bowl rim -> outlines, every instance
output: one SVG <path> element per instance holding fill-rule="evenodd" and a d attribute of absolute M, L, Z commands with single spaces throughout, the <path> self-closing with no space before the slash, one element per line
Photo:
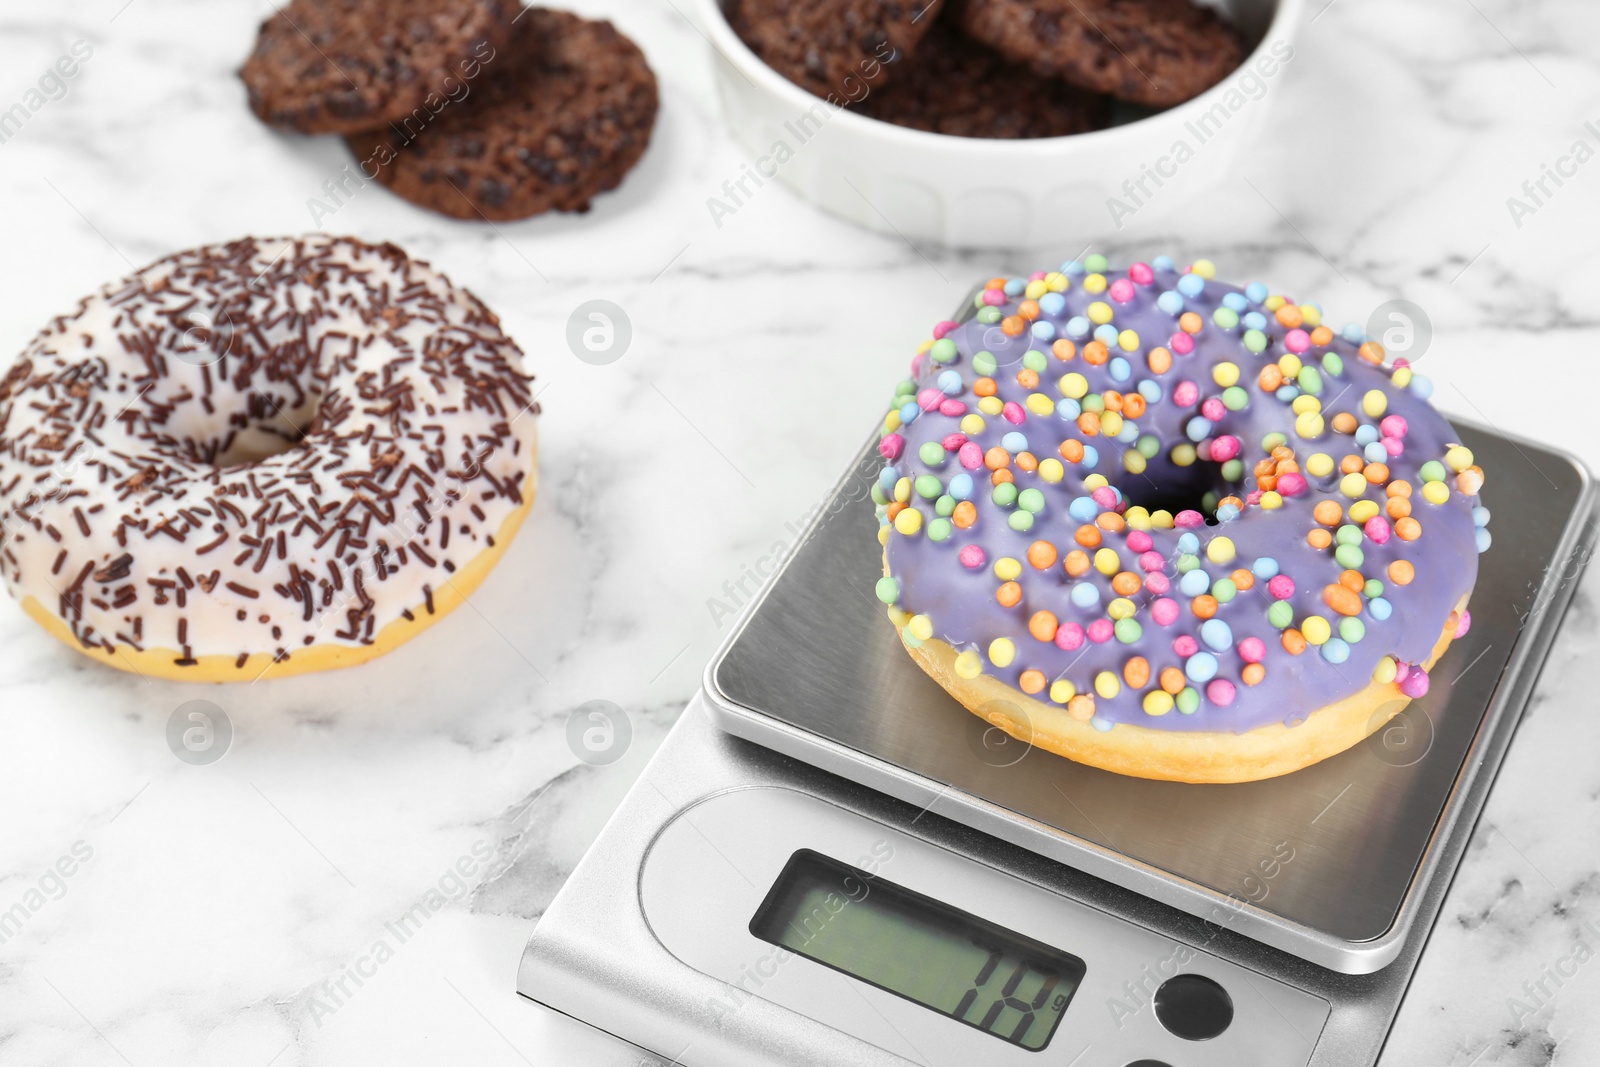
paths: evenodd
<path fill-rule="evenodd" d="M 1279 38 L 1293 43 L 1305 0 L 1274 0 L 1274 11 L 1259 41 L 1227 77 L 1194 98 L 1151 115 L 1111 127 L 1055 137 L 1002 139 L 935 133 L 889 123 L 855 112 L 803 89 L 770 67 L 734 32 L 723 11 L 723 0 L 695 0 L 702 26 L 715 50 L 747 79 L 770 94 L 793 102 L 796 116 L 806 114 L 818 105 L 835 108 L 829 122 L 843 121 L 845 128 L 913 148 L 1039 156 L 1053 156 L 1069 146 L 1110 147 L 1114 141 L 1128 140 L 1151 131 L 1153 124 L 1176 125 L 1184 118 L 1210 111 L 1210 105 L 1228 89 L 1236 74 L 1255 59 L 1268 42 Z"/>

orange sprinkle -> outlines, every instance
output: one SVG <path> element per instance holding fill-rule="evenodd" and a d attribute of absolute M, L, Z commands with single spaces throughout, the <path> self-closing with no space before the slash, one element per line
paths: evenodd
<path fill-rule="evenodd" d="M 990 290 L 997 289 L 1003 289 L 1006 284 L 1008 279 L 1001 277 L 995 277 L 988 280 L 985 284 L 985 288 Z"/>
<path fill-rule="evenodd" d="M 1114 390 L 1106 390 L 1100 394 L 1107 410 L 1119 412 L 1123 412 L 1124 398 L 1123 394 Z"/>
<path fill-rule="evenodd" d="M 1199 333 L 1203 326 L 1203 321 L 1199 315 L 1191 310 L 1183 314 L 1179 320 L 1180 329 L 1191 335 Z"/>
<path fill-rule="evenodd" d="M 1264 492 L 1274 490 L 1277 483 L 1277 476 L 1269 474 L 1257 476 L 1258 488 Z"/>
<path fill-rule="evenodd" d="M 1282 371 L 1276 364 L 1270 364 L 1262 368 L 1258 376 L 1258 385 L 1264 392 L 1274 392 L 1283 385 L 1284 377 Z"/>
<path fill-rule="evenodd" d="M 1415 572 L 1413 564 L 1403 559 L 1394 560 L 1389 566 L 1388 571 L 1389 578 L 1396 584 L 1402 586 L 1408 585 L 1414 580 Z"/>
<path fill-rule="evenodd" d="M 1008 483 L 1014 483 L 1014 477 L 1011 471 L 1007 468 L 1000 468 L 992 471 L 991 476 L 991 484 L 998 485 Z"/>
<path fill-rule="evenodd" d="M 1303 324 L 1303 315 L 1299 307 L 1291 303 L 1286 303 L 1278 308 L 1275 314 L 1277 322 L 1289 329 L 1298 328 Z"/>
<path fill-rule="evenodd" d="M 1253 588 L 1256 580 L 1252 570 L 1241 568 L 1231 572 L 1230 577 L 1239 591 L 1247 591 Z"/>
<path fill-rule="evenodd" d="M 1274 468 L 1274 474 L 1280 476 L 1289 473 L 1296 473 L 1300 471 L 1300 467 L 1296 460 L 1292 458 L 1285 458 L 1277 461 Z"/>
<path fill-rule="evenodd" d="M 1343 616 L 1352 616 L 1359 615 L 1362 609 L 1362 599 L 1359 593 L 1353 591 L 1342 584 L 1331 584 L 1324 587 L 1322 594 L 1323 602 L 1332 610 Z"/>
<path fill-rule="evenodd" d="M 1389 483 L 1386 491 L 1388 496 L 1392 498 L 1395 497 L 1408 498 L 1412 496 L 1413 489 L 1410 483 L 1404 480 L 1394 480 Z"/>
<path fill-rule="evenodd" d="M 1239 510 L 1243 511 L 1245 507 L 1244 501 L 1239 497 L 1230 495 L 1219 500 L 1218 507 L 1230 505 Z"/>
<path fill-rule="evenodd" d="M 1124 667 L 1123 676 L 1128 685 L 1135 688 L 1142 688 L 1148 683 L 1150 675 L 1150 665 L 1144 657 L 1136 656 L 1128 660 Z"/>
<path fill-rule="evenodd" d="M 1385 351 L 1382 345 L 1376 342 L 1369 341 L 1362 344 L 1358 351 L 1360 358 L 1372 364 L 1382 364 L 1384 357 Z"/>
<path fill-rule="evenodd" d="M 1314 507 L 1313 518 L 1319 523 L 1325 526 L 1335 526 L 1341 523 L 1343 515 L 1343 509 L 1336 501 L 1328 500 L 1323 500 Z"/>
<path fill-rule="evenodd" d="M 1366 465 L 1362 471 L 1364 477 L 1371 485 L 1382 485 L 1389 479 L 1390 471 L 1386 464 L 1375 462 Z"/>
<path fill-rule="evenodd" d="M 1059 448 L 1062 458 L 1074 463 L 1081 461 L 1084 456 L 1084 448 L 1083 443 L 1075 439 L 1068 439 L 1063 441 Z"/>
<path fill-rule="evenodd" d="M 1320 550 L 1328 548 L 1333 542 L 1333 534 L 1325 528 L 1314 528 L 1307 534 L 1307 543 L 1313 548 Z"/>
<path fill-rule="evenodd" d="M 997 384 L 993 378 L 989 377 L 984 377 L 976 380 L 973 385 L 974 394 L 980 397 L 994 396 L 997 391 Z"/>
<path fill-rule="evenodd" d="M 1138 393 L 1129 393 L 1124 396 L 1122 402 L 1122 412 L 1127 418 L 1137 419 L 1146 412 L 1146 399 Z"/>
<path fill-rule="evenodd" d="M 1258 684 L 1265 678 L 1265 669 L 1261 663 L 1250 663 L 1245 665 L 1241 672 L 1241 679 L 1246 685 L 1253 686 Z"/>
<path fill-rule="evenodd" d="M 1275 464 L 1273 460 L 1268 457 L 1257 462 L 1253 469 L 1253 474 L 1257 477 L 1269 476 L 1275 473 Z"/>
<path fill-rule="evenodd" d="M 1091 559 L 1087 553 L 1077 548 L 1068 552 L 1064 560 L 1064 568 L 1070 576 L 1079 577 L 1087 573 L 1091 566 Z"/>
<path fill-rule="evenodd" d="M 1011 455 L 1006 449 L 1000 446 L 993 446 L 985 452 L 984 459 L 985 465 L 992 470 L 1000 469 L 1008 467 L 1011 461 Z"/>
<path fill-rule="evenodd" d="M 1075 719 L 1081 721 L 1088 721 L 1094 717 L 1095 704 L 1093 697 L 1086 694 L 1078 694 L 1071 698 L 1067 705 L 1068 713 Z"/>
<path fill-rule="evenodd" d="M 1085 360 L 1092 365 L 1103 365 L 1110 359 L 1109 351 L 1106 345 L 1098 341 L 1090 341 L 1083 347 L 1083 355 Z"/>
<path fill-rule="evenodd" d="M 1116 512 L 1106 511 L 1097 516 L 1096 525 L 1102 529 L 1111 532 L 1122 532 L 1126 526 L 1126 521 L 1124 517 Z"/>
<path fill-rule="evenodd" d="M 1360 455 L 1350 454 L 1345 456 L 1341 459 L 1340 468 L 1341 474 L 1348 474 L 1360 472 L 1364 466 L 1364 460 Z"/>
<path fill-rule="evenodd" d="M 1339 577 L 1339 584 L 1345 588 L 1360 594 L 1365 588 L 1365 578 L 1359 571 L 1352 569 L 1342 571 Z"/>
<path fill-rule="evenodd" d="M 1043 540 L 1037 540 L 1030 545 L 1027 551 L 1027 558 L 1034 567 L 1041 570 L 1047 569 L 1055 565 L 1059 557 L 1058 549 L 1053 543 Z"/>
<path fill-rule="evenodd" d="M 963 529 L 970 528 L 977 520 L 977 511 L 975 505 L 970 501 L 962 501 L 955 506 L 952 515 L 952 520 L 957 527 Z"/>
<path fill-rule="evenodd" d="M 1036 320 L 1041 313 L 1039 304 L 1035 301 L 1031 300 L 1025 300 L 1018 306 L 1018 314 L 1023 318 L 1030 321 Z"/>
<path fill-rule="evenodd" d="M 1414 541 L 1422 535 L 1422 528 L 1419 522 L 1415 518 L 1408 516 L 1394 522 L 1394 533 L 1404 541 Z"/>
<path fill-rule="evenodd" d="M 1024 471 L 1029 472 L 1035 471 L 1038 466 L 1038 459 L 1030 452 L 1025 451 L 1017 454 L 1015 458 L 1015 462 L 1018 468 Z"/>
<path fill-rule="evenodd" d="M 1020 603 L 1022 596 L 1022 589 L 1016 581 L 1009 581 L 1002 584 L 997 590 L 996 599 L 1004 607 L 1013 607 Z"/>
<path fill-rule="evenodd" d="M 1019 679 L 1019 687 L 1023 692 L 1031 695 L 1041 692 L 1047 684 L 1047 678 L 1044 673 L 1036 669 L 1024 670 Z"/>
<path fill-rule="evenodd" d="M 1053 641 L 1058 627 L 1058 618 L 1051 612 L 1042 610 L 1035 613 L 1029 620 L 1028 627 L 1030 634 L 1037 639 L 1044 642 Z"/>
<path fill-rule="evenodd" d="M 1396 496 L 1388 499 L 1386 509 L 1388 516 L 1391 520 L 1397 520 L 1411 515 L 1411 505 L 1408 499 Z"/>
<path fill-rule="evenodd" d="M 1351 412 L 1342 412 L 1335 415 L 1331 421 L 1332 428 L 1337 432 L 1343 434 L 1353 434 L 1358 427 L 1358 420 Z"/>
<path fill-rule="evenodd" d="M 1026 328 L 1026 321 L 1019 315 L 1012 315 L 1004 318 L 1001 323 L 1001 329 L 1006 336 L 1013 337 L 1020 336 Z"/>
<path fill-rule="evenodd" d="M 1147 354 L 1147 364 L 1152 372 L 1156 374 L 1162 374 L 1171 368 L 1172 358 L 1170 351 L 1164 347 L 1156 347 Z"/>
<path fill-rule="evenodd" d="M 892 501 L 887 505 L 886 512 L 888 518 L 892 521 L 907 505 L 905 502 L 897 501 Z"/>
<path fill-rule="evenodd" d="M 1077 418 L 1077 426 L 1080 432 L 1087 436 L 1098 436 L 1100 432 L 1100 418 L 1098 414 L 1093 412 L 1084 412 Z"/>
<path fill-rule="evenodd" d="M 1159 673 L 1159 682 L 1160 688 L 1169 693 L 1174 695 L 1182 691 L 1187 685 L 1185 674 L 1181 669 L 1174 667 L 1166 667 Z"/>
<path fill-rule="evenodd" d="M 1065 338 L 1059 338 L 1052 343 L 1052 353 L 1057 360 L 1064 361 L 1072 360 L 1076 355 L 1076 347 L 1072 341 Z"/>
<path fill-rule="evenodd" d="M 1137 574 L 1130 571 L 1120 571 L 1113 578 L 1111 583 L 1113 590 L 1121 596 L 1130 597 L 1137 593 L 1142 587 L 1142 581 Z"/>
<path fill-rule="evenodd" d="M 1202 594 L 1191 600 L 1191 609 L 1196 616 L 1202 619 L 1210 619 L 1215 615 L 1218 609 L 1218 601 L 1209 594 Z"/>
<path fill-rule="evenodd" d="M 1310 332 L 1310 339 L 1313 344 L 1319 346 L 1327 346 L 1333 339 L 1334 335 L 1332 330 L 1328 327 L 1324 325 L 1320 325 Z"/>
<path fill-rule="evenodd" d="M 1286 445 L 1279 445 L 1274 448 L 1270 454 L 1273 459 L 1278 461 L 1294 459 L 1294 451 Z"/>
<path fill-rule="evenodd" d="M 1076 543 L 1085 548 L 1098 548 L 1102 542 L 1101 532 L 1096 526 L 1088 524 L 1078 526 L 1074 538 Z"/>
<path fill-rule="evenodd" d="M 1018 372 L 1016 379 L 1019 385 L 1030 390 L 1037 388 L 1039 381 L 1038 375 L 1035 371 L 1025 368 Z"/>
<path fill-rule="evenodd" d="M 1291 654 L 1298 655 L 1304 652 L 1307 646 L 1307 642 L 1303 635 L 1296 629 L 1291 628 L 1284 630 L 1281 640 L 1283 648 Z"/>

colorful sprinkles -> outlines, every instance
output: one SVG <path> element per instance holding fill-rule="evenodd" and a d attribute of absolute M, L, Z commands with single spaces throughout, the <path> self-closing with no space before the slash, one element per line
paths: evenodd
<path fill-rule="evenodd" d="M 955 672 L 966 679 L 988 672 L 1104 731 L 1132 721 L 1152 726 L 1187 719 L 1189 729 L 1243 729 L 1273 718 L 1295 724 L 1309 711 L 1377 680 L 1415 698 L 1429 689 L 1422 662 L 1445 624 L 1465 634 L 1471 615 L 1448 611 L 1471 586 L 1477 554 L 1490 547 L 1489 511 L 1477 501 L 1485 474 L 1428 403 L 1432 384 L 1353 325 L 1334 332 L 1319 306 L 1272 294 L 1259 282 L 1240 288 L 1220 284 L 1208 259 L 1181 269 L 1167 256 L 1114 273 L 1102 255 L 1022 278 L 993 278 L 977 293 L 970 323 L 940 322 L 918 352 L 883 421 L 879 449 L 883 464 L 873 489 L 890 571 L 875 590 L 911 647 L 937 637 L 956 648 Z M 1250 722 L 1215 715 L 1276 678 L 1283 689 Z M 1449 603 L 1432 619 L 1426 606 Z"/>

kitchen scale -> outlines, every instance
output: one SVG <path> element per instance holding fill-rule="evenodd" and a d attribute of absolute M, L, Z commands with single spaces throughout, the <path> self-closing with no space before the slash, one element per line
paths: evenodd
<path fill-rule="evenodd" d="M 1356 749 L 1280 779 L 1237 785 L 1193 785 L 1127 779 L 1014 742 L 947 696 L 907 656 L 872 589 L 882 565 L 868 493 L 881 462 L 869 444 L 708 667 L 702 688 L 535 928 L 520 964 L 518 991 L 535 1001 L 687 1067 L 1046 1065 L 1053 1067 L 1344 1067 L 1375 1063 L 1595 536 L 1592 482 L 1579 461 L 1529 442 L 1457 421 L 1458 433 L 1490 476 L 1484 494 L 1495 538 L 1472 597 L 1473 628 L 1434 667 L 1430 692 Z"/>

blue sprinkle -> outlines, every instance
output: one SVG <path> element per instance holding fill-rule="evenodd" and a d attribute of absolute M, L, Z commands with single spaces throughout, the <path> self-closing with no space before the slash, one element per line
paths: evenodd
<path fill-rule="evenodd" d="M 1180 277 L 1177 284 L 1178 291 L 1187 297 L 1196 297 L 1203 293 L 1205 288 L 1205 279 L 1193 272 Z"/>
<path fill-rule="evenodd" d="M 1376 441 L 1366 445 L 1363 450 L 1363 456 L 1370 463 L 1387 463 L 1389 458 L 1386 448 L 1381 441 Z"/>
<path fill-rule="evenodd" d="M 1349 643 L 1338 637 L 1331 637 L 1319 648 L 1323 659 L 1332 664 L 1342 664 L 1348 660 L 1350 653 Z"/>
<path fill-rule="evenodd" d="M 1116 326 L 1108 323 L 1095 327 L 1094 338 L 1109 348 L 1116 346 L 1120 332 Z"/>
<path fill-rule="evenodd" d="M 1219 522 L 1229 522 L 1238 518 L 1240 513 L 1238 508 L 1231 504 L 1227 504 L 1218 508 L 1215 514 Z"/>
<path fill-rule="evenodd" d="M 1131 444 L 1136 443 L 1141 434 L 1138 427 L 1133 421 L 1125 419 L 1122 428 L 1116 436 L 1116 440 L 1122 443 Z"/>
<path fill-rule="evenodd" d="M 1027 437 L 1021 432 L 1013 431 L 1005 434 L 1001 441 L 1002 447 L 1014 454 L 1028 450 L 1029 445 Z"/>
<path fill-rule="evenodd" d="M 1355 444 L 1362 447 L 1380 440 L 1380 433 L 1378 428 L 1371 423 L 1359 425 L 1354 435 Z"/>
<path fill-rule="evenodd" d="M 1475 527 L 1485 527 L 1489 525 L 1491 517 L 1491 513 L 1487 507 L 1479 505 L 1472 508 L 1472 516 Z"/>
<path fill-rule="evenodd" d="M 1103 732 L 1110 732 L 1115 724 L 1110 720 L 1097 715 L 1091 718 L 1090 722 L 1092 727 L 1098 731 Z"/>
<path fill-rule="evenodd" d="M 1359 323 L 1349 322 L 1341 330 L 1341 337 L 1347 342 L 1354 345 L 1361 345 L 1365 340 L 1365 330 Z"/>
<path fill-rule="evenodd" d="M 921 410 L 918 404 L 914 401 L 909 401 L 905 404 L 901 406 L 899 413 L 903 424 L 909 424 L 915 421 L 921 414 Z"/>
<path fill-rule="evenodd" d="M 1263 581 L 1268 581 L 1279 573 L 1279 565 L 1274 557 L 1260 557 L 1254 561 L 1251 569 L 1254 576 Z"/>
<path fill-rule="evenodd" d="M 1023 279 L 1010 279 L 1005 283 L 1004 292 L 1009 296 L 1014 297 L 1024 293 L 1027 285 L 1027 281 Z"/>
<path fill-rule="evenodd" d="M 882 468 L 878 479 L 878 483 L 885 493 L 891 493 L 900 476 L 898 469 L 891 464 Z"/>
<path fill-rule="evenodd" d="M 1097 466 L 1099 461 L 1099 454 L 1096 447 L 1089 445 L 1084 445 L 1084 457 L 1080 465 L 1089 468 L 1093 468 Z"/>
<path fill-rule="evenodd" d="M 1479 527 L 1475 531 L 1476 546 L 1479 553 L 1486 552 L 1492 543 L 1492 537 L 1489 530 L 1483 527 Z"/>
<path fill-rule="evenodd" d="M 960 373 L 955 370 L 944 370 L 937 379 L 937 387 L 948 396 L 958 395 L 962 390 L 963 385 Z"/>
<path fill-rule="evenodd" d="M 1373 598 L 1367 602 L 1367 609 L 1374 619 L 1381 621 L 1389 618 L 1393 612 L 1392 604 L 1385 598 L 1380 596 Z"/>
<path fill-rule="evenodd" d="M 1157 307 L 1162 311 L 1175 317 L 1183 312 L 1185 305 L 1182 295 L 1174 290 L 1166 290 L 1157 297 Z"/>
<path fill-rule="evenodd" d="M 1176 269 L 1176 265 L 1172 257 L 1165 255 L 1161 255 L 1154 258 L 1150 263 L 1154 271 L 1172 271 Z"/>
<path fill-rule="evenodd" d="M 1195 597 L 1207 592 L 1211 584 L 1211 577 L 1201 568 L 1197 568 L 1182 575 L 1179 581 L 1179 589 L 1185 596 Z"/>
<path fill-rule="evenodd" d="M 1186 531 L 1179 536 L 1177 543 L 1177 550 L 1183 554 L 1196 554 L 1199 549 L 1199 539 L 1193 532 Z"/>
<path fill-rule="evenodd" d="M 966 500 L 971 497 L 974 487 L 974 480 L 968 472 L 961 472 L 952 477 L 947 490 L 950 496 L 957 500 Z"/>
<path fill-rule="evenodd" d="M 1082 263 L 1076 260 L 1070 260 L 1062 263 L 1060 269 L 1061 273 L 1071 276 L 1080 276 L 1085 274 L 1085 269 Z"/>
<path fill-rule="evenodd" d="M 1146 379 L 1139 382 L 1137 389 L 1140 395 L 1144 397 L 1149 405 L 1159 402 L 1164 395 L 1161 385 L 1154 380 Z"/>
<path fill-rule="evenodd" d="M 1056 326 L 1047 320 L 1041 318 L 1033 322 L 1030 329 L 1031 336 L 1042 341 L 1052 341 L 1056 335 Z"/>
<path fill-rule="evenodd" d="M 1251 311 L 1244 315 L 1241 321 L 1246 330 L 1250 330 L 1265 331 L 1268 325 L 1268 321 L 1266 317 L 1259 312 Z"/>
<path fill-rule="evenodd" d="M 1091 323 L 1085 316 L 1074 316 L 1069 319 L 1064 328 L 1066 334 L 1073 339 L 1081 339 L 1089 335 Z"/>
<path fill-rule="evenodd" d="M 1222 305 L 1238 313 L 1242 313 L 1246 311 L 1249 305 L 1248 301 L 1244 294 L 1236 292 L 1230 292 L 1223 297 Z"/>
<path fill-rule="evenodd" d="M 1200 639 L 1211 649 L 1218 652 L 1225 651 L 1233 646 L 1233 637 L 1230 626 L 1221 619 L 1214 617 L 1203 622 L 1200 628 Z"/>
<path fill-rule="evenodd" d="M 1054 316 L 1059 316 L 1065 308 L 1065 297 L 1060 293 L 1051 291 L 1046 293 L 1039 298 L 1038 303 L 1042 313 Z"/>
<path fill-rule="evenodd" d="M 1091 496 L 1080 496 L 1074 498 L 1070 503 L 1068 509 L 1069 515 L 1081 523 L 1092 522 L 1100 513 L 1099 505 L 1095 502 Z"/>
<path fill-rule="evenodd" d="M 1084 582 L 1080 581 L 1072 585 L 1070 597 L 1073 604 L 1081 608 L 1094 608 L 1099 604 L 1101 597 L 1099 590 L 1092 582 Z"/>
<path fill-rule="evenodd" d="M 1190 657 L 1186 662 L 1184 669 L 1187 678 L 1196 683 L 1204 683 L 1215 677 L 1218 669 L 1217 659 L 1210 652 L 1200 651 Z"/>
<path fill-rule="evenodd" d="M 1270 294 L 1267 286 L 1259 282 L 1251 282 L 1246 286 L 1245 293 L 1246 298 L 1253 304 L 1260 304 L 1265 301 Z"/>
<path fill-rule="evenodd" d="M 1433 390 L 1433 386 L 1430 380 L 1423 376 L 1414 373 L 1409 386 L 1410 390 L 1416 395 L 1425 399 L 1431 397 Z"/>
<path fill-rule="evenodd" d="M 1196 415 L 1187 422 L 1185 429 L 1186 436 L 1192 441 L 1197 443 L 1205 439 L 1211 432 L 1213 425 L 1211 421 L 1203 416 Z"/>
<path fill-rule="evenodd" d="M 1295 398 L 1299 396 L 1299 390 L 1295 385 L 1286 383 L 1279 387 L 1274 394 L 1277 399 L 1285 403 L 1292 403 Z"/>
<path fill-rule="evenodd" d="M 1111 378 L 1118 382 L 1127 382 L 1131 377 L 1132 371 L 1130 365 L 1126 359 L 1119 356 L 1110 360 L 1108 367 Z"/>
<path fill-rule="evenodd" d="M 1081 406 L 1078 400 L 1070 398 L 1064 398 L 1056 403 L 1057 416 L 1066 421 L 1075 421 L 1081 414 Z"/>

